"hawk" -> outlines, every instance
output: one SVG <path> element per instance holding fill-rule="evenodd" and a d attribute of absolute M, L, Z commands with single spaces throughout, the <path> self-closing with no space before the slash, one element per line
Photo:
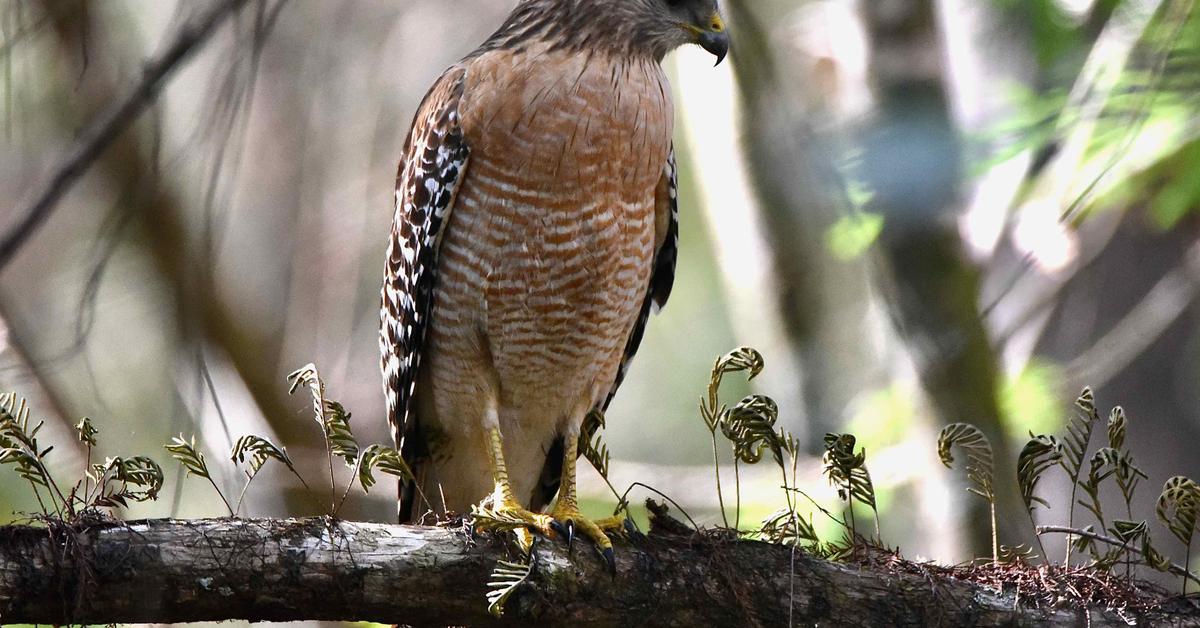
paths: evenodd
<path fill-rule="evenodd" d="M 401 487 L 401 520 L 409 521 L 427 512 L 464 512 L 485 499 L 490 510 L 543 535 L 580 533 L 593 541 L 612 567 L 612 544 L 600 525 L 581 516 L 576 500 L 575 473 L 581 427 L 591 410 L 606 408 L 639 344 L 649 312 L 666 304 L 673 282 L 678 240 L 672 99 L 661 61 L 672 49 L 694 42 L 723 60 L 730 42 L 715 0 L 522 0 L 493 36 L 438 78 L 417 110 L 399 167 L 382 299 L 380 338 L 388 418 L 399 450 L 417 477 Z M 559 491 L 553 510 L 541 512 Z"/>

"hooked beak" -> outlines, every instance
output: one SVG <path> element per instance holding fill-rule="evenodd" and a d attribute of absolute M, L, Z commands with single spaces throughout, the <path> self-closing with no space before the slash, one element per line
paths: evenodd
<path fill-rule="evenodd" d="M 702 48 L 715 56 L 717 60 L 715 65 L 719 65 L 728 54 L 730 44 L 730 40 L 727 33 L 723 31 L 719 32 L 707 31 L 699 33 L 697 43 Z"/>
<path fill-rule="evenodd" d="M 695 29 L 697 44 L 717 58 L 716 65 L 720 64 L 728 54 L 730 41 L 725 24 L 719 13 L 714 12 L 704 27 Z"/>

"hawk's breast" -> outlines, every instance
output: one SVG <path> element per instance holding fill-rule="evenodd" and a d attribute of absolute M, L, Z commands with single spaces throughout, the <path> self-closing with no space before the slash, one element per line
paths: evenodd
<path fill-rule="evenodd" d="M 501 407 L 519 415 L 521 424 L 561 421 L 584 405 L 589 407 L 607 393 L 648 285 L 655 243 L 655 194 L 667 160 L 674 120 L 667 82 L 658 63 L 561 51 L 530 50 L 523 52 L 497 50 L 471 61 L 462 108 L 463 126 L 472 157 L 441 248 L 431 347 L 442 368 L 433 370 L 435 388 L 469 390 L 470 382 L 449 380 L 472 377 L 470 360 L 490 360 L 500 381 Z"/>

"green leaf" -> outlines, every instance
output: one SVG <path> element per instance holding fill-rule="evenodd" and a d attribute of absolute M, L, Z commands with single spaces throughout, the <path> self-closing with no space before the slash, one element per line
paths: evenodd
<path fill-rule="evenodd" d="M 362 451 L 362 457 L 358 464 L 358 479 L 366 492 L 376 483 L 373 473 L 376 470 L 409 481 L 415 481 L 412 471 L 401 455 L 396 449 L 378 444 L 373 444 Z"/>
<path fill-rule="evenodd" d="M 843 261 L 851 261 L 860 257 L 875 243 L 882 232 L 884 225 L 884 217 L 879 214 L 864 212 L 856 212 L 843 216 L 828 229 L 825 235 L 826 246 L 834 258 Z"/>
<path fill-rule="evenodd" d="M 1185 476 L 1175 476 L 1165 482 L 1156 505 L 1156 514 L 1158 518 L 1180 542 L 1189 545 L 1196 531 L 1198 516 L 1200 512 L 1200 485 Z"/>
<path fill-rule="evenodd" d="M 178 437 L 173 437 L 171 443 L 164 446 L 167 451 L 184 467 L 189 474 L 202 478 L 211 479 L 204 456 L 196 447 L 194 434 L 190 440 L 185 440 L 181 433 Z"/>
<path fill-rule="evenodd" d="M 268 460 L 275 460 L 285 465 L 293 474 L 297 473 L 293 463 L 284 449 L 277 446 L 265 438 L 254 435 L 247 435 L 240 438 L 235 444 L 231 453 L 231 461 L 241 464 L 249 459 L 252 473 L 257 473 Z"/>
<path fill-rule="evenodd" d="M 1062 446 L 1053 436 L 1047 435 L 1034 436 L 1030 433 L 1031 438 L 1022 449 L 1019 455 L 1017 474 L 1023 501 L 1027 510 L 1031 515 L 1037 503 L 1049 508 L 1049 504 L 1046 500 L 1035 495 L 1036 486 L 1044 472 L 1050 468 L 1059 464 L 1062 456 Z"/>

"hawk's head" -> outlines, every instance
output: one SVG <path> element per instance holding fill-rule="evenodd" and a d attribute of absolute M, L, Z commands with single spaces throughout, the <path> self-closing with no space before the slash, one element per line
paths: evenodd
<path fill-rule="evenodd" d="M 715 55 L 719 64 L 729 50 L 729 38 L 716 0 L 522 0 L 499 31 L 485 44 L 484 49 L 521 48 L 536 40 L 551 42 L 553 46 L 584 50 L 606 49 L 617 52 L 649 55 L 661 60 L 671 50 L 687 44 L 696 44 Z"/>
<path fill-rule="evenodd" d="M 686 44 L 696 44 L 717 57 L 718 64 L 725 58 L 729 48 L 729 37 L 716 0 L 624 0 L 629 5 L 640 5 L 643 12 L 638 18 L 645 21 L 643 35 L 648 38 L 652 48 L 663 53 Z M 612 4 L 622 4 L 620 0 Z"/>

